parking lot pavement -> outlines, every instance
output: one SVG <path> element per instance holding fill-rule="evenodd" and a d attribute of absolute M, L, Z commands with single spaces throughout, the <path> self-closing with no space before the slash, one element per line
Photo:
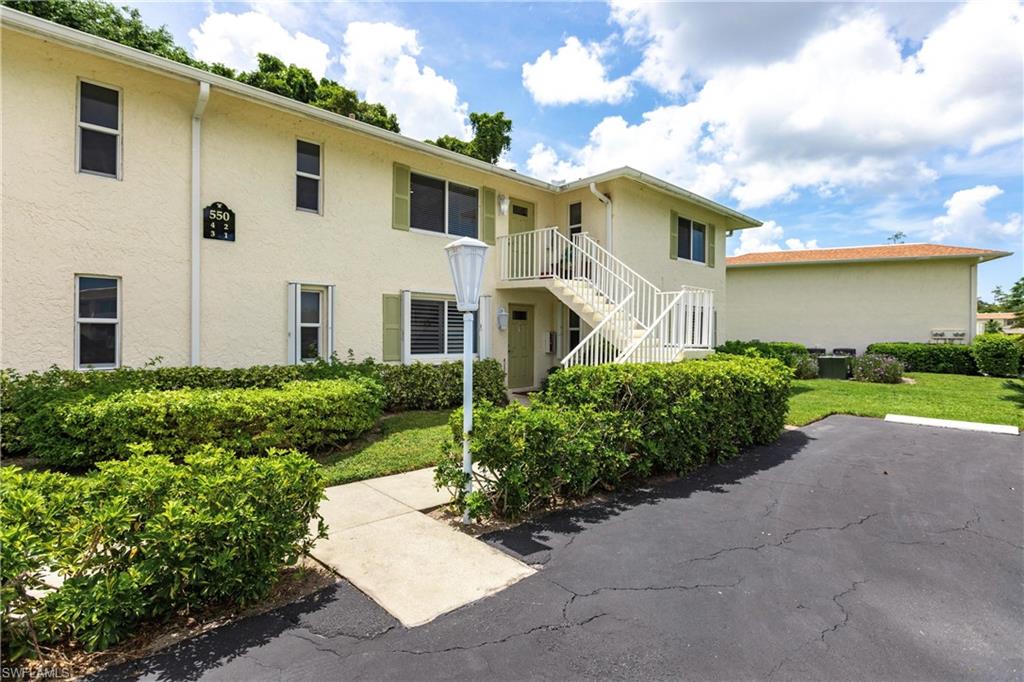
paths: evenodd
<path fill-rule="evenodd" d="M 539 570 L 497 595 L 467 605 L 419 628 L 404 628 L 350 585 L 344 583 L 283 609 L 231 624 L 145 660 L 105 672 L 103 678 L 186 679 L 582 679 L 1019 679 L 1024 668 L 1020 640 L 1024 625 L 1024 519 L 1024 440 L 1018 437 L 915 426 L 838 415 L 783 435 L 775 445 L 755 449 L 726 464 L 484 537 L 486 541 Z"/>

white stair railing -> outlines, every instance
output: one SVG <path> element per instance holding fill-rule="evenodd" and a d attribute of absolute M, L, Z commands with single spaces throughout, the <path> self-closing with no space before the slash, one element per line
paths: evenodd
<path fill-rule="evenodd" d="M 616 345 L 611 342 L 609 338 L 629 339 L 635 326 L 625 310 L 636 294 L 631 292 L 627 297 L 614 308 L 609 315 L 600 321 L 561 362 L 563 367 L 569 367 L 577 365 L 594 365 L 615 362 L 621 353 Z"/>
<path fill-rule="evenodd" d="M 713 291 L 686 286 L 679 292 L 663 292 L 584 233 L 568 238 L 555 227 L 498 237 L 500 278 L 507 281 L 545 279 L 553 281 L 548 286 L 565 299 L 569 299 L 595 322 L 593 329 L 562 361 L 563 366 L 617 362 L 672 362 L 686 349 L 708 349 L 712 348 L 713 306 Z"/>

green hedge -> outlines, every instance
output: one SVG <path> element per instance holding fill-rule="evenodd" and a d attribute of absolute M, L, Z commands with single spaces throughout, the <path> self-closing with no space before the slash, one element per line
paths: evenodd
<path fill-rule="evenodd" d="M 756 339 L 748 341 L 731 340 L 717 347 L 715 352 L 733 355 L 751 355 L 779 360 L 788 366 L 793 367 L 797 365 L 800 359 L 809 356 L 808 348 L 802 344 L 794 342 L 778 341 L 765 342 Z"/>
<path fill-rule="evenodd" d="M 382 390 L 374 380 L 358 377 L 346 379 L 288 383 L 279 388 L 227 389 L 194 389 L 127 391 L 104 397 L 90 395 L 75 402 L 58 402 L 27 420 L 24 431 L 34 454 L 49 464 L 62 467 L 82 467 L 107 459 L 123 459 L 134 451 L 136 444 L 147 443 L 156 451 L 176 458 L 203 444 L 211 444 L 244 455 L 261 454 L 272 448 L 292 448 L 311 453 L 342 445 L 372 428 L 382 414 Z"/>
<path fill-rule="evenodd" d="M 1022 350 L 1022 346 L 1009 335 L 1003 333 L 982 334 L 975 338 L 971 347 L 972 353 L 979 371 L 987 376 L 1006 377 L 1015 377 L 1020 376 Z"/>
<path fill-rule="evenodd" d="M 240 458 L 221 450 L 206 447 L 177 466 L 163 456 L 135 456 L 126 461 L 102 462 L 97 471 L 85 476 L 23 471 L 13 466 L 0 467 L 0 589 L 3 605 L 2 637 L 5 661 L 35 654 L 32 632 L 41 645 L 74 640 L 89 650 L 103 649 L 130 633 L 135 623 L 144 618 L 156 618 L 218 602 L 243 604 L 263 598 L 276 581 L 281 568 L 294 562 L 324 530 L 320 519 L 317 533 L 309 533 L 324 491 L 318 466 L 299 453 L 282 453 L 270 458 Z M 65 580 L 54 590 L 54 573 Z"/>
<path fill-rule="evenodd" d="M 8 371 L 0 371 L 0 428 L 3 434 L 3 450 L 6 455 L 28 454 L 32 448 L 31 439 L 26 437 L 26 423 L 59 403 L 76 402 L 89 396 L 104 397 L 131 390 L 224 389 L 235 388 L 278 388 L 292 381 L 311 381 L 362 376 L 377 379 L 384 387 L 384 409 L 444 409 L 461 405 L 461 363 L 394 365 L 376 363 L 371 360 L 359 362 L 331 360 L 297 365 L 262 366 L 234 369 L 199 367 L 165 367 L 125 368 L 109 371 L 78 371 L 55 368 L 23 375 Z M 506 403 L 504 372 L 499 362 L 491 359 L 476 362 L 474 372 L 474 396 L 499 404 Z"/>
<path fill-rule="evenodd" d="M 950 344 L 937 344 L 902 342 L 871 343 L 865 351 L 870 354 L 891 356 L 900 361 L 907 372 L 923 372 L 974 375 L 978 373 L 977 366 L 970 346 Z"/>
<path fill-rule="evenodd" d="M 456 491 L 456 507 L 468 506 L 474 515 L 497 514 L 514 517 L 562 498 L 580 497 L 598 486 L 614 486 L 626 478 L 643 477 L 660 472 L 684 473 L 709 462 L 730 458 L 746 447 L 774 441 L 784 426 L 792 372 L 777 360 L 723 355 L 704 360 L 665 364 L 628 364 L 570 368 L 550 375 L 547 389 L 527 410 L 515 405 L 504 409 L 483 408 L 476 414 L 472 443 L 475 460 L 487 471 L 480 490 L 467 500 L 459 491 L 463 480 L 456 451 L 438 467 L 437 482 Z M 453 416 L 453 439 L 461 438 L 461 423 Z"/>

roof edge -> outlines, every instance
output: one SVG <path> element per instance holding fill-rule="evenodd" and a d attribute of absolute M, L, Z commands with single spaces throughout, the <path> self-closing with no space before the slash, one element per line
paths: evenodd
<path fill-rule="evenodd" d="M 740 229 L 761 226 L 761 222 L 723 205 L 670 183 L 627 166 L 564 184 L 555 184 L 395 133 L 215 74 L 0 5 L 0 27 L 54 41 L 110 59 L 179 79 L 207 83 L 239 98 L 322 121 L 402 147 L 485 172 L 497 175 L 511 181 L 558 194 L 597 182 L 627 177 L 726 215 L 744 224 Z"/>
<path fill-rule="evenodd" d="M 991 251 L 985 254 L 953 254 L 922 256 L 885 257 L 865 258 L 833 259 L 808 260 L 798 261 L 784 261 L 752 263 L 728 263 L 730 257 L 726 257 L 726 268 L 747 268 L 840 264 L 887 262 L 898 262 L 932 260 L 975 260 L 980 263 L 1011 256 L 1014 252 L 998 251 Z"/>

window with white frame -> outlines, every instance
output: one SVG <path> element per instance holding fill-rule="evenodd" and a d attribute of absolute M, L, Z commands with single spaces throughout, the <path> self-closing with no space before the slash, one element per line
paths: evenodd
<path fill-rule="evenodd" d="M 80 369 L 106 369 L 119 367 L 120 361 L 120 305 L 119 278 L 110 276 L 77 275 L 75 279 L 76 297 L 75 366 Z"/>
<path fill-rule="evenodd" d="M 464 336 L 463 315 L 458 309 L 455 301 L 436 298 L 427 298 L 412 296 L 410 302 L 409 314 L 410 326 L 409 330 L 410 354 L 415 355 L 453 355 L 462 353 Z M 473 352 L 478 353 L 478 338 L 476 313 L 473 315 Z"/>
<path fill-rule="evenodd" d="M 577 234 L 583 231 L 582 224 L 582 202 L 576 202 L 571 204 L 570 204 L 568 209 L 569 213 L 568 222 L 570 235 Z"/>
<path fill-rule="evenodd" d="M 120 92 L 114 89 L 79 80 L 79 96 L 77 142 L 77 165 L 79 171 L 116 178 L 120 178 L 120 157 L 121 113 Z"/>
<path fill-rule="evenodd" d="M 319 213 L 321 209 L 322 166 L 321 145 L 298 139 L 297 144 L 296 191 L 296 206 L 297 210 Z"/>
<path fill-rule="evenodd" d="M 678 258 L 702 263 L 706 262 L 706 240 L 707 228 L 704 224 L 679 216 L 678 221 L 678 230 L 677 253 Z"/>
<path fill-rule="evenodd" d="M 479 189 L 415 173 L 410 174 L 410 228 L 457 236 L 478 237 L 479 219 Z"/>
<path fill-rule="evenodd" d="M 289 284 L 288 316 L 289 334 L 288 361 L 292 364 L 330 359 L 333 350 L 333 317 L 334 285 L 293 283 Z"/>
<path fill-rule="evenodd" d="M 570 309 L 568 312 L 568 322 L 567 326 L 568 332 L 568 347 L 567 351 L 570 351 L 580 344 L 581 336 L 581 319 L 579 315 Z"/>

